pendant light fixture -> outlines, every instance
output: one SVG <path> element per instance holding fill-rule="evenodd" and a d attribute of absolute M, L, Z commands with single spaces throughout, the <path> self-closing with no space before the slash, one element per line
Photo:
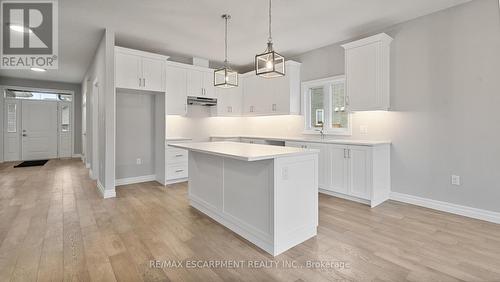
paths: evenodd
<path fill-rule="evenodd" d="M 229 14 L 225 14 L 221 16 L 225 21 L 225 54 L 224 67 L 220 69 L 214 70 L 214 86 L 224 88 L 238 87 L 238 73 L 230 68 L 227 57 L 227 32 L 228 20 L 232 18 Z"/>
<path fill-rule="evenodd" d="M 267 46 L 266 50 L 261 54 L 255 55 L 255 67 L 256 75 L 267 78 L 271 78 L 283 76 L 285 75 L 285 60 L 283 56 L 274 51 L 273 46 L 271 29 L 272 25 L 271 17 L 272 5 L 271 0 L 269 0 L 269 34 Z"/>

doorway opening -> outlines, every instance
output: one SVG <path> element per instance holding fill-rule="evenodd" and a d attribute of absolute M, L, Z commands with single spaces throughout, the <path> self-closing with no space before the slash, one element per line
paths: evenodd
<path fill-rule="evenodd" d="M 21 160 L 25 161 L 72 157 L 74 136 L 73 123 L 74 118 L 73 91 L 65 91 L 22 88 L 18 87 L 14 88 L 6 87 L 3 92 L 4 104 L 4 161 L 17 161 Z"/>

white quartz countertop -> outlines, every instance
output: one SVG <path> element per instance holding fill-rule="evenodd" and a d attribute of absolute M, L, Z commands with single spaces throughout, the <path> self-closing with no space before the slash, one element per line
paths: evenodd
<path fill-rule="evenodd" d="M 271 159 L 282 157 L 296 156 L 310 154 L 318 154 L 319 150 L 304 149 L 291 147 L 272 146 L 268 145 L 253 144 L 234 142 L 227 142 L 204 142 L 182 143 L 177 143 L 169 144 L 169 146 L 184 149 L 191 151 L 200 152 L 219 156 L 228 157 L 245 161 L 255 161 Z"/>
<path fill-rule="evenodd" d="M 353 145 L 368 146 L 375 146 L 380 145 L 391 144 L 391 141 L 385 140 L 365 140 L 343 139 L 334 139 L 326 137 L 324 139 L 312 137 L 292 137 L 270 136 L 249 136 L 243 135 L 239 136 L 235 135 L 219 135 L 217 136 L 210 136 L 213 138 L 227 139 L 232 138 L 242 138 L 255 139 L 275 141 L 285 141 L 308 142 L 316 143 L 337 144 Z"/>
<path fill-rule="evenodd" d="M 167 142 L 180 141 L 188 141 L 192 140 L 191 138 L 179 137 L 167 137 L 166 140 Z"/>

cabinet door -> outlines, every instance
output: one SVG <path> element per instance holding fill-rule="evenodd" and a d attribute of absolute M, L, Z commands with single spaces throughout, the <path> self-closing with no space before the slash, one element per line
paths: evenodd
<path fill-rule="evenodd" d="M 241 85 L 240 86 L 232 88 L 229 94 L 230 105 L 231 109 L 231 114 L 234 116 L 240 116 L 242 112 L 243 94 L 243 89 Z"/>
<path fill-rule="evenodd" d="M 256 76 L 250 76 L 245 79 L 243 97 L 243 112 L 247 115 L 261 115 L 265 113 L 267 108 L 270 108 L 270 97 L 267 95 L 270 94 L 266 92 L 266 79 Z"/>
<path fill-rule="evenodd" d="M 349 193 L 347 177 L 348 177 L 347 154 L 348 154 L 347 147 L 342 145 L 330 145 L 331 151 L 331 184 L 330 189 L 327 189 L 338 193 L 347 194 Z"/>
<path fill-rule="evenodd" d="M 119 52 L 115 52 L 115 83 L 116 87 L 120 88 L 137 89 L 141 89 L 142 83 L 140 80 L 142 79 L 141 72 L 141 57 L 129 54 Z"/>
<path fill-rule="evenodd" d="M 315 149 L 320 150 L 318 161 L 318 182 L 319 188 L 328 190 L 331 186 L 331 170 L 332 172 L 331 151 L 328 144 L 324 144 L 314 143 L 310 143 L 306 145 L 308 149 Z"/>
<path fill-rule="evenodd" d="M 371 158 L 371 148 L 364 146 L 349 146 L 349 155 L 348 153 L 349 161 L 349 194 L 356 197 L 369 200 L 371 199 Z"/>
<path fill-rule="evenodd" d="M 185 115 L 187 108 L 187 69 L 171 66 L 166 66 L 166 94 L 167 114 L 172 115 Z"/>
<path fill-rule="evenodd" d="M 142 73 L 143 83 L 142 87 L 146 90 L 163 92 L 165 91 L 164 82 L 164 74 L 165 62 L 162 60 L 147 58 L 142 57 Z"/>
<path fill-rule="evenodd" d="M 378 42 L 351 49 L 346 51 L 346 66 L 347 94 L 349 101 L 349 108 L 352 110 L 364 110 L 377 109 L 378 105 L 378 81 L 380 80 L 379 59 L 379 44 Z"/>
<path fill-rule="evenodd" d="M 213 71 L 208 71 L 203 73 L 203 87 L 204 95 L 202 96 L 209 98 L 216 98 L 216 95 L 214 83 L 214 75 Z"/>
<path fill-rule="evenodd" d="M 241 87 L 225 88 L 220 88 L 216 87 L 217 107 L 217 116 L 239 116 L 241 113 L 242 95 L 242 91 Z"/>
<path fill-rule="evenodd" d="M 290 92 L 289 81 L 286 76 L 282 77 L 275 78 L 271 80 L 272 86 L 271 85 L 272 92 L 269 99 L 270 107 L 270 114 L 290 114 Z"/>
<path fill-rule="evenodd" d="M 203 85 L 203 74 L 201 71 L 195 70 L 188 70 L 187 73 L 187 95 L 189 96 L 202 97 L 204 96 Z"/>

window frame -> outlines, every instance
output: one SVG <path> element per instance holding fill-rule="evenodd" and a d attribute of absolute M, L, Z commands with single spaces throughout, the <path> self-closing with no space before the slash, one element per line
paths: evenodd
<path fill-rule="evenodd" d="M 345 109 L 348 113 L 347 128 L 332 128 L 332 122 L 334 113 L 333 104 L 333 85 L 337 83 L 346 83 L 345 75 L 340 75 L 331 77 L 303 82 L 301 86 L 302 90 L 302 103 L 303 107 L 302 112 L 304 116 L 304 129 L 303 134 L 316 135 L 320 135 L 319 128 L 311 128 L 311 89 L 314 88 L 323 87 L 325 95 L 324 96 L 324 104 L 326 105 L 324 108 L 324 135 L 337 135 L 348 136 L 352 135 L 352 113 Z M 348 88 L 344 87 L 344 95 L 346 96 L 345 90 Z"/>

